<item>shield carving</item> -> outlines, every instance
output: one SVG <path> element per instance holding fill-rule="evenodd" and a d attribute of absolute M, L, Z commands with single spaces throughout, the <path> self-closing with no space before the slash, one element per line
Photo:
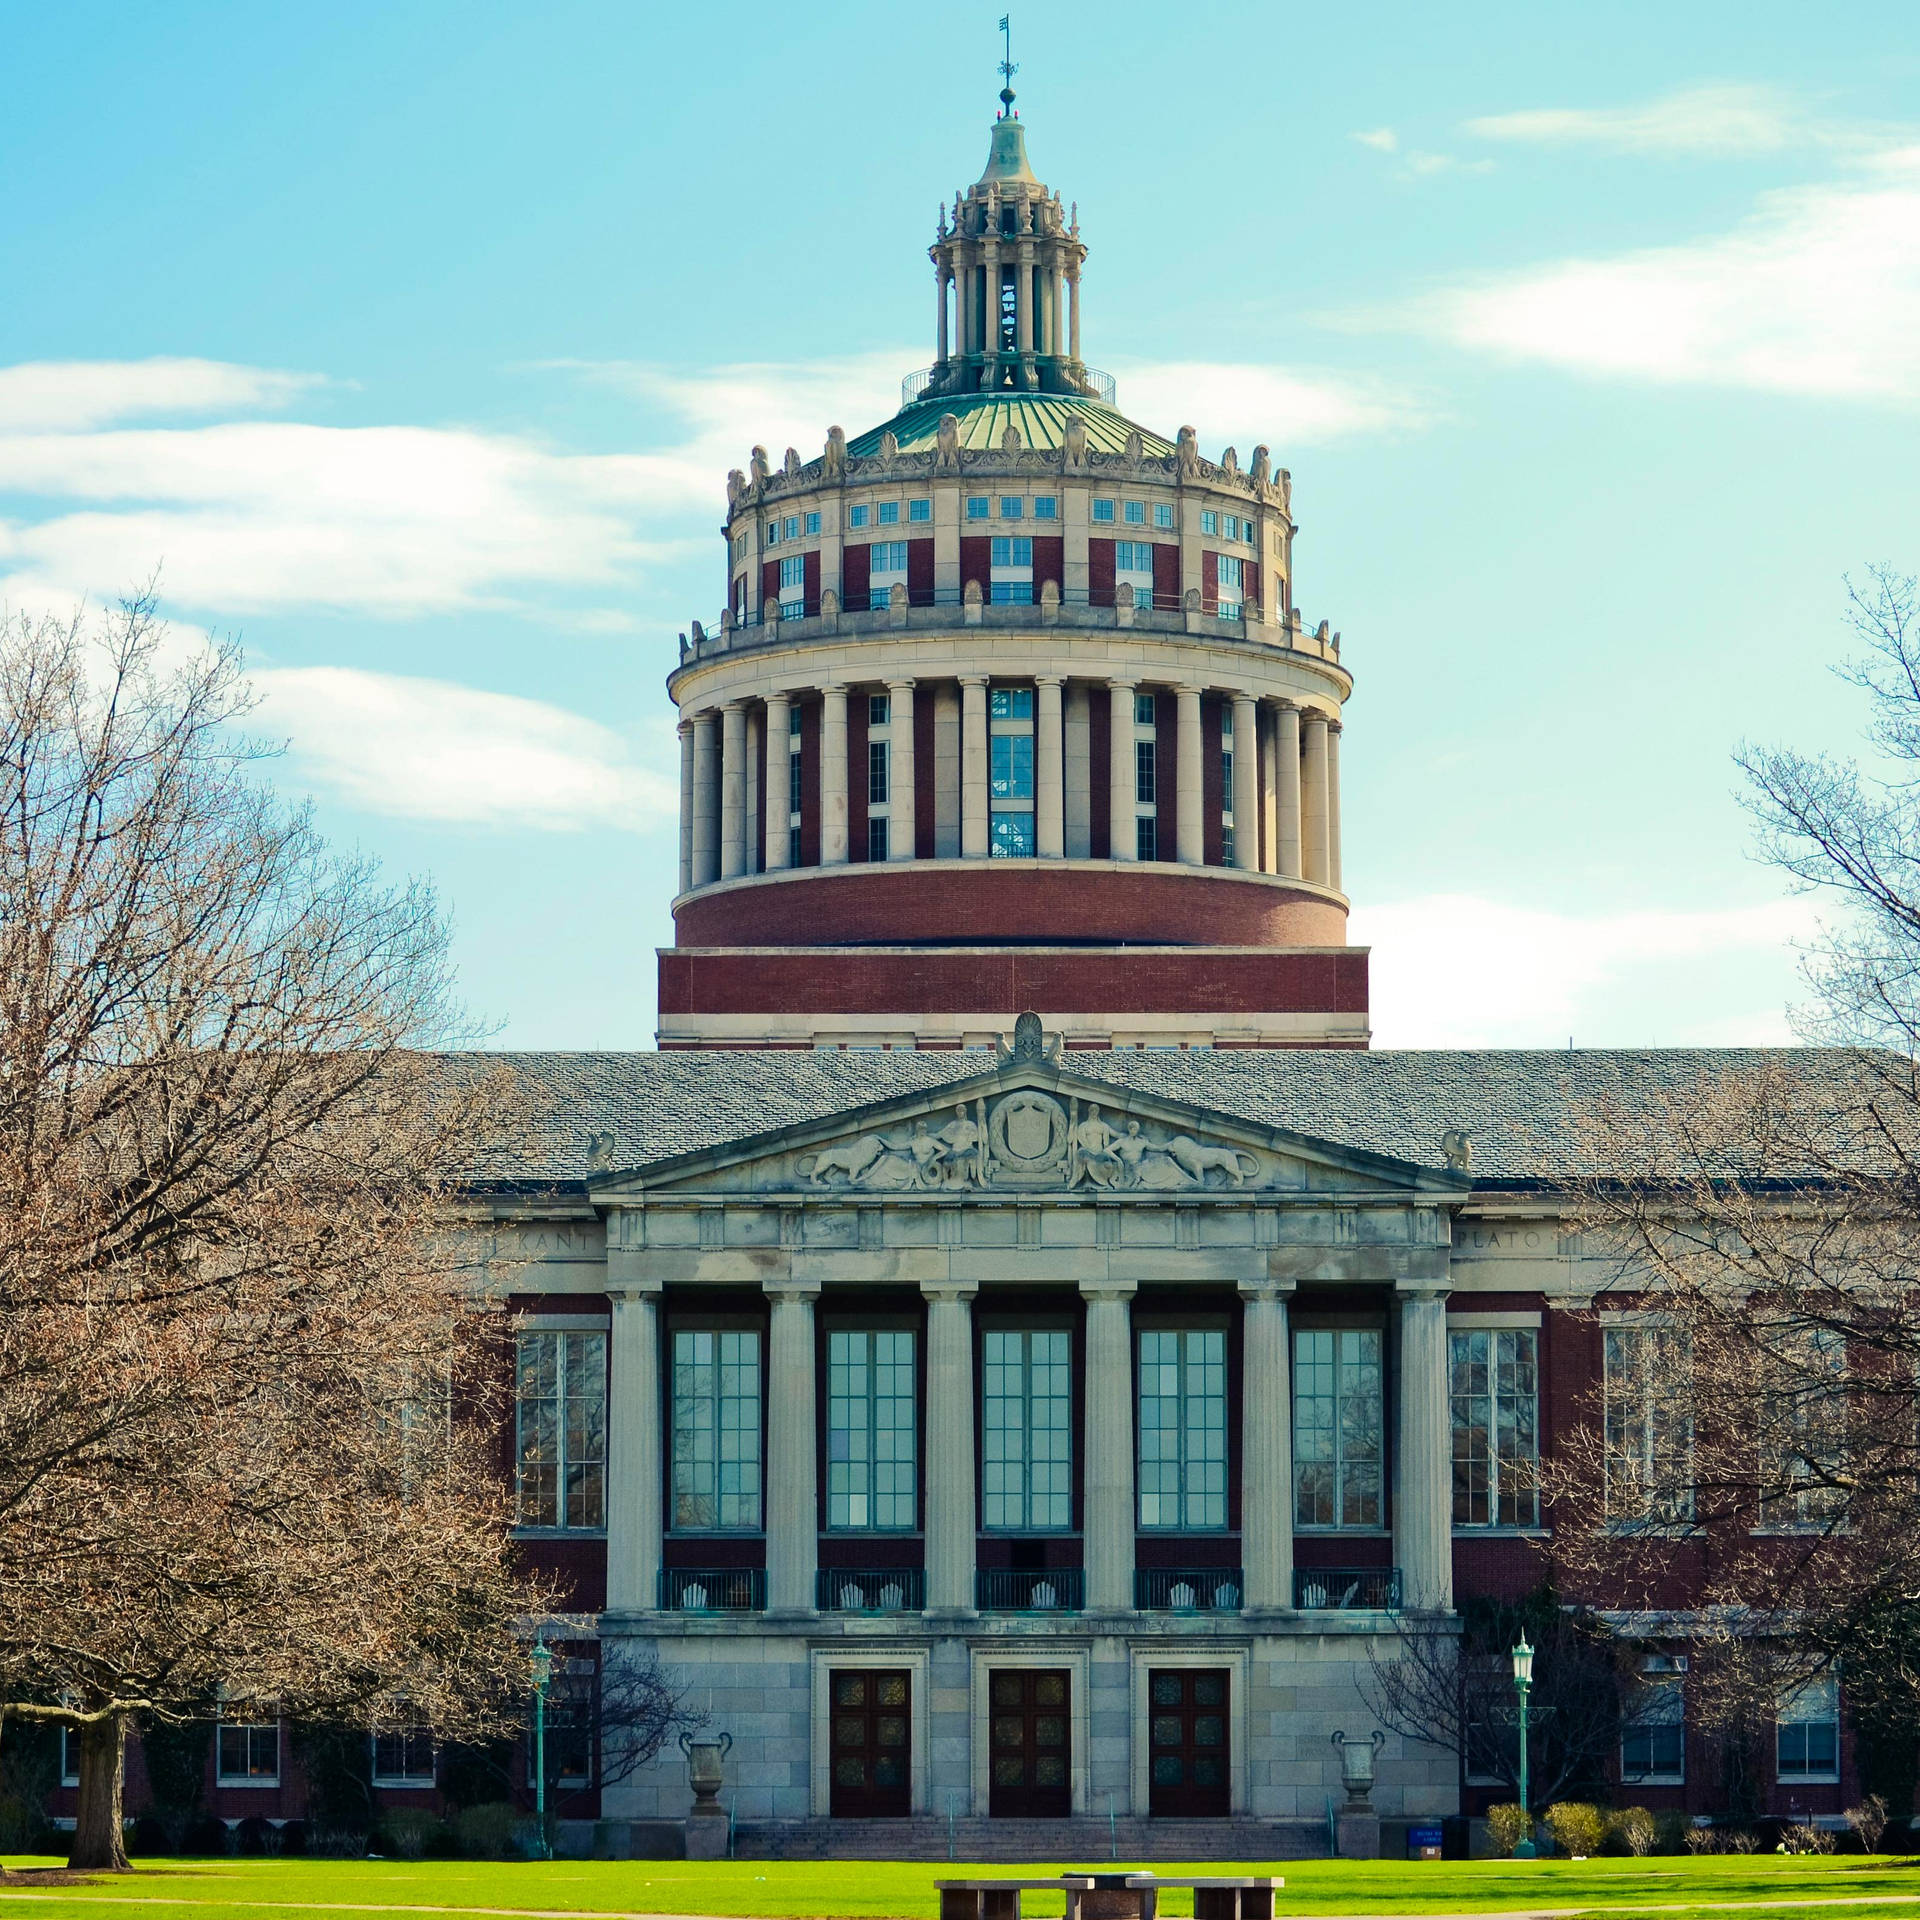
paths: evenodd
<path fill-rule="evenodd" d="M 1060 1104 L 1043 1094 L 1029 1091 L 1008 1096 L 994 1113 L 991 1130 L 997 1158 L 1016 1176 L 1046 1175 L 1059 1160 L 1065 1143 L 1066 1119 Z"/>

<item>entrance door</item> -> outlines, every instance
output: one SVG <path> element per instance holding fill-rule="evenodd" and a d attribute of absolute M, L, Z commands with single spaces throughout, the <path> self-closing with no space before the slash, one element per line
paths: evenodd
<path fill-rule="evenodd" d="M 1226 1817 L 1230 1812 L 1228 1729 L 1229 1673 L 1224 1670 L 1150 1669 L 1150 1814 L 1157 1817 Z"/>
<path fill-rule="evenodd" d="M 910 1675 L 904 1670 L 836 1669 L 831 1672 L 832 1718 L 831 1814 L 837 1818 L 904 1817 L 910 1813 Z"/>
<path fill-rule="evenodd" d="M 991 1766 L 989 1812 L 994 1817 L 1068 1817 L 1071 1812 L 1070 1751 L 1070 1673 L 1064 1670 L 1001 1669 L 991 1673 L 989 1686 Z"/>

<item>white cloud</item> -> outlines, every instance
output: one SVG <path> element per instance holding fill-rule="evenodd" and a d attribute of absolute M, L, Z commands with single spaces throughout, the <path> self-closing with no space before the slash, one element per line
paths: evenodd
<path fill-rule="evenodd" d="M 78 431 L 140 416 L 204 414 L 278 408 L 322 382 L 320 376 L 190 358 L 153 358 L 135 362 L 33 362 L 0 368 L 0 432 Z"/>
<path fill-rule="evenodd" d="M 1741 227 L 1726 235 L 1596 259 L 1569 259 L 1445 290 L 1401 308 L 1393 319 L 1461 345 L 1601 375 L 1733 386 L 1848 399 L 1920 399 L 1920 146 L 1877 154 L 1860 173 L 1841 181 L 1768 193 Z"/>
<path fill-rule="evenodd" d="M 1397 150 L 1398 140 L 1395 132 L 1390 126 L 1355 132 L 1350 136 L 1358 143 L 1378 152 L 1391 154 Z"/>
<path fill-rule="evenodd" d="M 1466 895 L 1438 895 L 1354 910 L 1349 936 L 1372 947 L 1371 982 L 1377 1045 L 1562 1045 L 1571 1035 L 1585 1044 L 1784 1044 L 1789 1038 L 1784 1006 L 1796 986 L 1793 947 L 1816 932 L 1812 905 L 1798 898 L 1747 908 L 1687 912 L 1654 910 L 1582 917 L 1528 909 Z M 1648 1031 L 1648 1018 L 1666 1023 L 1666 1030 Z"/>
<path fill-rule="evenodd" d="M 1464 131 L 1483 139 L 1550 145 L 1589 145 L 1616 152 L 1668 155 L 1747 156 L 1775 152 L 1810 137 L 1811 130 L 1787 98 L 1772 88 L 1717 82 L 1679 90 L 1645 104 L 1624 107 L 1530 109 L 1469 119 Z"/>
<path fill-rule="evenodd" d="M 352 805 L 382 816 L 560 831 L 599 827 L 640 833 L 677 819 L 678 782 L 636 763 L 623 739 L 609 728 L 551 705 L 432 680 L 337 667 L 270 669 L 251 676 L 261 703 L 251 723 L 259 733 L 288 736 L 294 768 Z"/>
<path fill-rule="evenodd" d="M 1180 425 L 1192 424 L 1210 455 L 1232 443 L 1244 469 L 1255 444 L 1268 444 L 1280 465 L 1294 447 L 1423 424 L 1426 414 L 1414 399 L 1378 383 L 1328 372 L 1253 363 L 1121 362 L 1116 364 L 1121 410 L 1171 437 Z"/>

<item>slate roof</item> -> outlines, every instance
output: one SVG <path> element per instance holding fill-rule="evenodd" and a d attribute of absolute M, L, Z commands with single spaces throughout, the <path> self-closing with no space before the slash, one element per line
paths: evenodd
<path fill-rule="evenodd" d="M 882 434 L 892 431 L 902 452 L 923 452 L 935 447 L 939 419 L 948 412 L 957 416 L 960 447 L 975 451 L 998 449 L 1008 424 L 1019 428 L 1023 447 L 1057 451 L 1063 444 L 1067 421 L 1077 416 L 1085 425 L 1089 449 L 1119 454 L 1136 423 L 1096 400 L 1074 395 L 998 391 L 936 397 L 916 402 L 888 420 L 849 441 L 848 454 L 861 457 L 878 453 Z M 1173 444 L 1147 428 L 1139 428 L 1147 456 L 1164 458 L 1176 452 Z"/>
<path fill-rule="evenodd" d="M 1570 1176 L 1577 1166 L 1581 1116 L 1609 1098 L 1628 1114 L 1653 1109 L 1665 1094 L 1772 1062 L 1819 1104 L 1862 1086 L 1857 1055 L 1800 1049 L 1596 1051 L 1300 1051 L 1093 1051 L 1068 1054 L 1062 1064 L 1068 1074 L 1429 1167 L 1443 1167 L 1442 1133 L 1460 1127 L 1472 1134 L 1472 1176 L 1476 1186 L 1532 1185 Z M 525 1151 L 488 1168 L 483 1178 L 515 1185 L 578 1187 L 586 1179 L 589 1132 L 613 1134 L 612 1169 L 629 1170 L 965 1080 L 994 1069 L 991 1052 L 963 1051 L 508 1053 L 470 1057 L 510 1068 L 537 1118 Z"/>

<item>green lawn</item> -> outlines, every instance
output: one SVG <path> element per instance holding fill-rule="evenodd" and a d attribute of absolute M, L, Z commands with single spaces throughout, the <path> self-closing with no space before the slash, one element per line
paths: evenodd
<path fill-rule="evenodd" d="M 142 1862 L 136 1874 L 67 1887 L 6 1886 L 0 1901 L 36 1909 L 30 1920 L 108 1920 L 128 1905 L 153 1905 L 160 1920 L 260 1920 L 277 1909 L 293 1919 L 332 1907 L 363 1917 L 420 1912 L 561 1914 L 658 1913 L 743 1916 L 747 1920 L 830 1920 L 839 1916 L 933 1920 L 938 1905 L 933 1882 L 968 1872 L 966 1865 L 892 1862 L 595 1862 L 505 1863 L 223 1859 Z M 1216 1862 L 1158 1868 L 1165 1873 L 1280 1872 L 1287 1882 L 1281 1910 L 1300 1915 L 1479 1913 L 1542 1907 L 1618 1911 L 1655 1907 L 1705 1913 L 1746 1902 L 1773 1902 L 1758 1920 L 1919 1920 L 1920 1866 L 1883 1857 L 1714 1856 L 1472 1863 Z M 1025 1910 L 1039 1920 L 1062 1912 L 1059 1899 L 1029 1895 Z M 1190 1898 L 1170 1892 L 1161 1909 L 1170 1919 L 1191 1913 Z M 1059 1867 L 972 1868 L 986 1874 L 1044 1876 Z M 50 1866 L 55 1861 L 12 1858 L 8 1867 Z M 1836 1909 L 1794 1904 L 1837 1900 L 1861 1903 Z"/>

